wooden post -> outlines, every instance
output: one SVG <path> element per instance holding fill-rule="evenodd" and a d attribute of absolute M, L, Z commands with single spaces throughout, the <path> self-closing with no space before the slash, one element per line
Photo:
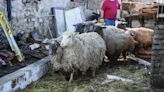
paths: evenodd
<path fill-rule="evenodd" d="M 151 63 L 152 62 L 150 82 L 151 87 L 152 91 L 153 92 L 164 92 L 164 47 L 163 49 L 164 45 L 164 41 L 163 43 L 164 37 L 164 25 L 158 25 L 155 31 L 155 33 L 154 37 L 152 50 L 153 50 L 152 59 Z"/>

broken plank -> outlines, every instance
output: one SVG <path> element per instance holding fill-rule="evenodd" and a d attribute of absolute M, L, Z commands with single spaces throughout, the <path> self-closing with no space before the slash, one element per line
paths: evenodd
<path fill-rule="evenodd" d="M 110 80 L 119 80 L 129 82 L 133 83 L 135 81 L 121 77 L 113 75 L 107 75 L 107 79 Z"/>
<path fill-rule="evenodd" d="M 146 65 L 147 66 L 151 66 L 151 63 L 147 61 L 140 58 L 129 56 L 128 55 L 128 59 L 131 60 L 138 62 L 140 64 Z"/>
<path fill-rule="evenodd" d="M 108 80 L 104 80 L 101 84 L 101 85 L 105 85 L 115 81 L 116 80 L 112 80 L 106 79 Z"/>

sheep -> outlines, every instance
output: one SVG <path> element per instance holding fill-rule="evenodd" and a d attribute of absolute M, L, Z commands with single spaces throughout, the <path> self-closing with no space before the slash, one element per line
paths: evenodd
<path fill-rule="evenodd" d="M 116 28 L 118 27 L 110 26 L 103 26 L 100 24 L 95 22 L 89 21 L 88 22 L 82 23 L 80 25 L 80 23 L 76 25 L 76 32 L 84 33 L 85 32 L 96 32 L 101 35 L 101 36 L 105 41 L 107 49 L 106 54 L 107 57 L 112 61 L 116 61 L 120 55 L 122 52 L 125 60 L 126 58 L 126 54 L 124 53 L 128 52 L 132 52 L 136 43 L 136 42 L 129 34 L 125 33 L 126 32 L 122 29 Z"/>
<path fill-rule="evenodd" d="M 51 39 L 46 42 L 47 43 L 49 44 L 49 55 L 54 55 L 55 54 L 57 50 L 60 45 L 62 38 L 61 36 L 58 37 L 54 39 Z"/>
<path fill-rule="evenodd" d="M 152 45 L 153 40 L 154 30 L 147 28 L 141 27 L 139 28 L 126 28 L 126 32 L 130 34 L 138 43 L 137 45 L 139 45 L 136 47 L 151 47 Z"/>
<path fill-rule="evenodd" d="M 114 30 L 111 29 L 111 27 L 107 27 L 107 28 L 103 30 L 104 34 L 104 39 L 106 43 L 107 50 L 106 54 L 111 61 L 116 61 L 120 55 L 122 53 L 124 57 L 125 60 L 126 58 L 126 53 L 128 52 L 132 52 L 135 47 L 136 42 L 135 41 L 130 35 L 119 29 L 115 28 L 115 30 L 113 27 Z"/>
<path fill-rule="evenodd" d="M 85 9 L 84 12 L 86 19 L 86 21 L 96 20 L 94 19 L 98 20 L 100 16 L 101 15 L 91 10 L 87 9 Z"/>
<path fill-rule="evenodd" d="M 78 34 L 74 32 L 66 32 L 61 36 L 63 37 L 61 41 L 60 47 L 57 49 L 56 53 L 51 60 L 51 62 L 53 66 L 54 70 L 61 70 L 66 72 L 71 73 L 69 81 L 70 83 L 73 79 L 73 76 L 75 72 L 79 71 L 82 72 L 83 75 L 85 75 L 85 74 L 89 68 L 92 70 L 92 75 L 95 76 L 95 69 L 99 67 L 100 66 L 105 55 L 106 47 L 104 40 L 100 37 L 97 33 L 93 32 L 81 34 Z"/>
<path fill-rule="evenodd" d="M 135 48 L 133 52 L 133 54 L 137 55 L 139 52 L 139 50 L 143 48 L 144 49 L 146 49 L 150 47 L 151 49 L 153 41 L 154 30 L 147 28 L 141 27 L 139 28 L 126 28 L 126 33 L 130 34 L 134 39 L 137 43 L 136 45 L 135 43 Z"/>

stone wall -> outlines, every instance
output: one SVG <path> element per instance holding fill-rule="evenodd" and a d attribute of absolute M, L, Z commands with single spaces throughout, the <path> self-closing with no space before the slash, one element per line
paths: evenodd
<path fill-rule="evenodd" d="M 3 12 L 6 16 L 7 14 L 7 7 L 6 0 L 0 0 L 0 12 Z"/>
<path fill-rule="evenodd" d="M 100 9 L 100 5 L 103 0 L 73 0 L 76 2 L 84 3 L 85 7 L 92 10 L 99 10 Z"/>
<path fill-rule="evenodd" d="M 14 30 L 15 33 L 17 33 L 21 31 L 24 31 L 28 33 L 34 30 L 39 30 L 40 33 L 46 35 L 48 34 L 48 27 L 50 27 L 50 22 L 54 21 L 50 18 L 53 18 L 49 16 L 51 12 L 51 7 L 66 7 L 66 6 L 69 1 L 70 0 L 13 0 L 12 5 L 12 16 L 13 18 L 12 22 L 12 26 Z"/>

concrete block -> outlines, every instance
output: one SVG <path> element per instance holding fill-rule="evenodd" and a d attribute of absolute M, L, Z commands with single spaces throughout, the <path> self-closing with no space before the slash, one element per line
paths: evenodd
<path fill-rule="evenodd" d="M 49 68 L 50 60 L 51 57 L 49 56 L 47 57 L 46 57 L 38 61 L 37 62 L 27 66 L 12 73 L 5 76 L 1 78 L 0 79 L 0 92 L 13 92 L 19 89 L 23 89 L 28 85 L 33 82 L 39 79 L 44 75 L 46 74 Z"/>

